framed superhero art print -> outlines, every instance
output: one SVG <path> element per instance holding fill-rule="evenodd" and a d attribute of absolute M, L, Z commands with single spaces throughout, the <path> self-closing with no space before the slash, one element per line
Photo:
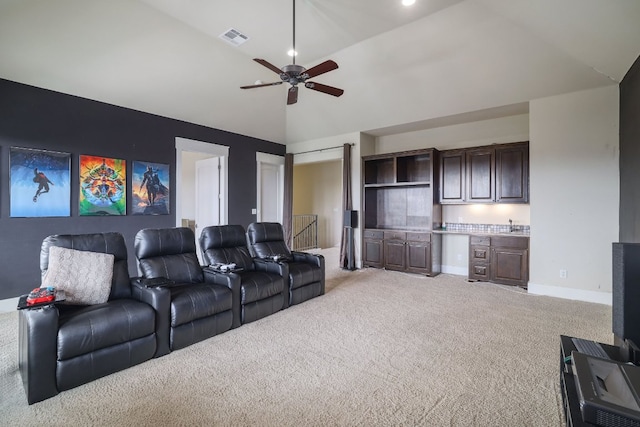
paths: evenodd
<path fill-rule="evenodd" d="M 80 155 L 79 162 L 79 186 L 80 190 L 79 199 L 79 215 L 90 216 L 117 215 L 126 215 L 126 160 L 116 159 L 99 156 Z"/>
<path fill-rule="evenodd" d="M 71 192 L 70 171 L 70 163 L 71 155 L 67 153 L 25 148 L 10 147 L 10 217 L 63 217 L 70 216 L 70 196 Z"/>
<path fill-rule="evenodd" d="M 170 193 L 169 189 L 170 181 L 170 170 L 168 164 L 163 164 L 140 161 L 134 161 L 132 168 L 132 194 L 131 213 L 135 215 L 166 215 L 170 213 Z"/>

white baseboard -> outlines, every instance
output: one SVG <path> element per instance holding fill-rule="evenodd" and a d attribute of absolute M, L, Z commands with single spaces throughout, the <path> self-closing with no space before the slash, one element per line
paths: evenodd
<path fill-rule="evenodd" d="M 611 306 L 612 304 L 612 292 L 602 292 L 555 286 L 537 284 L 530 282 L 528 284 L 528 293 L 539 295 L 544 295 L 566 299 L 582 301 L 603 304 Z"/>
<path fill-rule="evenodd" d="M 0 313 L 5 313 L 15 311 L 17 308 L 19 297 L 15 297 L 17 298 L 12 298 L 8 299 L 0 300 Z"/>

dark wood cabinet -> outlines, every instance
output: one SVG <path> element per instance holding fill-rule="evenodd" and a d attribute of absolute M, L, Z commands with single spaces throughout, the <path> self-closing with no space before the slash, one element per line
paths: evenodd
<path fill-rule="evenodd" d="M 445 204 L 484 203 L 529 203 L 529 146 L 528 142 L 516 143 L 469 148 L 461 150 L 448 150 L 440 153 L 440 203 Z"/>
<path fill-rule="evenodd" d="M 497 148 L 495 160 L 496 164 L 496 201 L 502 203 L 528 203 L 529 199 L 529 148 L 527 143 L 520 143 Z"/>
<path fill-rule="evenodd" d="M 466 152 L 463 150 L 451 150 L 441 153 L 440 161 L 440 199 L 441 203 L 463 203 L 465 200 L 466 184 Z"/>
<path fill-rule="evenodd" d="M 432 264 L 431 245 L 431 238 L 433 236 L 429 233 L 407 233 L 406 240 L 406 271 L 416 273 L 429 274 L 433 272 Z"/>
<path fill-rule="evenodd" d="M 526 287 L 528 282 L 529 238 L 524 236 L 517 236 L 508 235 L 504 236 L 471 236 L 469 250 L 469 280 L 490 281 L 496 283 Z"/>
<path fill-rule="evenodd" d="M 372 267 L 381 268 L 384 266 L 383 239 L 383 231 L 365 230 L 363 236 L 363 265 Z"/>
<path fill-rule="evenodd" d="M 438 150 L 428 149 L 363 157 L 363 217 L 364 221 L 363 242 L 363 266 L 382 267 L 393 270 L 408 271 L 430 275 L 437 274 L 433 268 L 431 245 L 431 229 L 441 224 L 441 207 L 438 202 L 440 189 L 438 167 L 439 163 Z"/>
<path fill-rule="evenodd" d="M 467 150 L 466 155 L 466 174 L 467 184 L 466 201 L 472 203 L 489 203 L 495 201 L 495 150 L 492 148 L 480 148 L 478 149 Z"/>
<path fill-rule="evenodd" d="M 406 262 L 406 234 L 401 232 L 389 231 L 384 231 L 384 267 L 388 269 L 404 271 Z"/>
<path fill-rule="evenodd" d="M 490 268 L 491 253 L 490 244 L 490 237 L 480 236 L 471 236 L 470 239 L 469 266 L 469 279 L 472 280 L 488 281 L 491 279 Z"/>

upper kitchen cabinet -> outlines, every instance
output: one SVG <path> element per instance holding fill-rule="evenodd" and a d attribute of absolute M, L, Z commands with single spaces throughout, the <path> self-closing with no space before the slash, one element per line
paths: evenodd
<path fill-rule="evenodd" d="M 490 203 L 495 201 L 495 149 L 490 147 L 468 149 L 466 153 L 467 189 L 466 201 L 470 203 Z"/>
<path fill-rule="evenodd" d="M 466 157 L 464 150 L 450 150 L 441 153 L 440 162 L 440 189 L 441 203 L 464 203 L 465 199 L 466 183 L 465 163 Z"/>
<path fill-rule="evenodd" d="M 496 201 L 500 203 L 529 203 L 529 147 L 528 143 L 519 143 L 496 148 Z"/>
<path fill-rule="evenodd" d="M 505 144 L 444 151 L 440 153 L 440 203 L 444 204 L 487 203 L 529 203 L 529 145 L 527 141 L 521 143 Z"/>

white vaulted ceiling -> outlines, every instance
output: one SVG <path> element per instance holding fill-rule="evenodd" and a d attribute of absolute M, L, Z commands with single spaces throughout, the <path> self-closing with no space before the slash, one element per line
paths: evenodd
<path fill-rule="evenodd" d="M 640 53 L 640 0 L 417 0 L 415 5 L 405 9 L 398 0 L 297 0 L 296 47 L 300 54 L 296 62 L 309 68 L 327 58 L 334 59 L 341 68 L 313 79 L 346 90 L 340 99 L 302 88 L 297 105 L 286 106 L 286 85 L 241 91 L 238 87 L 259 81 L 278 81 L 278 75 L 250 60 L 258 56 L 280 67 L 292 61 L 285 53 L 291 46 L 292 2 L 283 0 L 0 0 L 0 78 L 2 78 L 281 143 L 301 141 L 360 131 L 381 135 L 451 122 L 452 118 L 470 118 L 526 112 L 528 100 L 574 91 L 619 83 Z M 232 27 L 250 37 L 246 43 L 236 48 L 217 37 Z"/>

